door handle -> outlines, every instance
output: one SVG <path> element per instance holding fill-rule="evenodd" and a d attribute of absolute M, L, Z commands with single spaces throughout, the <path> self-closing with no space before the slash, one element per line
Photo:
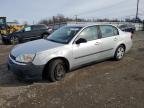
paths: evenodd
<path fill-rule="evenodd" d="M 115 38 L 114 37 L 114 41 L 117 41 L 119 39 Z"/>
<path fill-rule="evenodd" d="M 95 45 L 99 45 L 100 43 L 101 42 L 96 42 Z"/>

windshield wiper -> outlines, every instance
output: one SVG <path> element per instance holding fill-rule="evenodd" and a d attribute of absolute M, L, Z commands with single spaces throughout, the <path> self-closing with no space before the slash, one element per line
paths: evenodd
<path fill-rule="evenodd" d="M 57 41 L 56 41 L 52 39 L 47 39 L 46 37 L 46 40 L 58 43 L 62 43 Z"/>
<path fill-rule="evenodd" d="M 51 39 L 46 38 L 46 40 L 54 42 L 63 44 L 67 44 L 68 43 L 58 41 Z"/>

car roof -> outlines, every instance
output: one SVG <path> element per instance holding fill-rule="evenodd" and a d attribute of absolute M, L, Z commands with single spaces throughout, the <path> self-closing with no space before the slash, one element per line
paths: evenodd
<path fill-rule="evenodd" d="M 67 24 L 67 26 L 82 27 L 85 27 L 98 25 L 107 25 L 114 26 L 117 27 L 113 24 L 105 24 L 93 23 L 86 23 L 78 24 L 80 23 L 76 24 L 77 23 L 73 24 Z"/>
<path fill-rule="evenodd" d="M 28 25 L 31 26 L 48 26 L 44 24 L 35 24 L 33 25 Z"/>

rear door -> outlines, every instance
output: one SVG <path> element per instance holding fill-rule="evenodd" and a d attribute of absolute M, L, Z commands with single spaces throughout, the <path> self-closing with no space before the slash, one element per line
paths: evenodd
<path fill-rule="evenodd" d="M 99 39 L 99 35 L 98 31 L 97 26 L 91 26 L 86 28 L 79 34 L 79 35 L 76 39 L 73 45 L 73 66 L 77 66 L 87 63 L 94 61 L 99 59 L 99 53 L 101 49 L 101 40 Z M 76 44 L 75 42 L 79 39 L 82 38 L 86 40 L 87 41 L 86 43 Z"/>
<path fill-rule="evenodd" d="M 41 25 L 36 25 L 32 26 L 32 37 L 35 39 L 41 38 L 42 36 L 43 31 L 44 32 L 43 26 Z"/>
<path fill-rule="evenodd" d="M 115 47 L 119 41 L 119 33 L 117 28 L 113 26 L 109 25 L 101 25 L 100 24 L 99 29 L 101 33 L 101 46 L 102 44 L 101 49 L 101 58 L 113 57 L 111 56 L 113 56 L 115 51 Z"/>
<path fill-rule="evenodd" d="M 24 28 L 23 32 L 21 32 L 19 33 L 21 40 L 27 40 L 31 39 L 32 33 L 32 27 L 30 26 L 28 26 Z"/>

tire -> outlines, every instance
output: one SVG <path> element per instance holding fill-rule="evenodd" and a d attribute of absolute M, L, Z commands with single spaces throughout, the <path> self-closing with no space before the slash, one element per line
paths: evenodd
<path fill-rule="evenodd" d="M 62 80 L 65 76 L 66 72 L 66 67 L 65 63 L 61 60 L 59 59 L 58 59 L 51 61 L 49 64 L 47 69 L 46 70 L 46 76 L 48 79 L 49 80 L 52 82 L 58 81 Z"/>
<path fill-rule="evenodd" d="M 134 31 L 130 32 L 133 34 L 136 32 Z"/>
<path fill-rule="evenodd" d="M 47 38 L 49 34 L 46 34 L 46 33 L 42 35 L 42 38 Z"/>
<path fill-rule="evenodd" d="M 122 45 L 121 45 L 116 49 L 115 54 L 114 56 L 115 60 L 119 61 L 119 60 L 123 59 L 125 52 L 125 47 Z"/>
<path fill-rule="evenodd" d="M 10 39 L 10 43 L 13 45 L 18 44 L 19 43 L 19 39 L 16 37 L 12 36 Z"/>

